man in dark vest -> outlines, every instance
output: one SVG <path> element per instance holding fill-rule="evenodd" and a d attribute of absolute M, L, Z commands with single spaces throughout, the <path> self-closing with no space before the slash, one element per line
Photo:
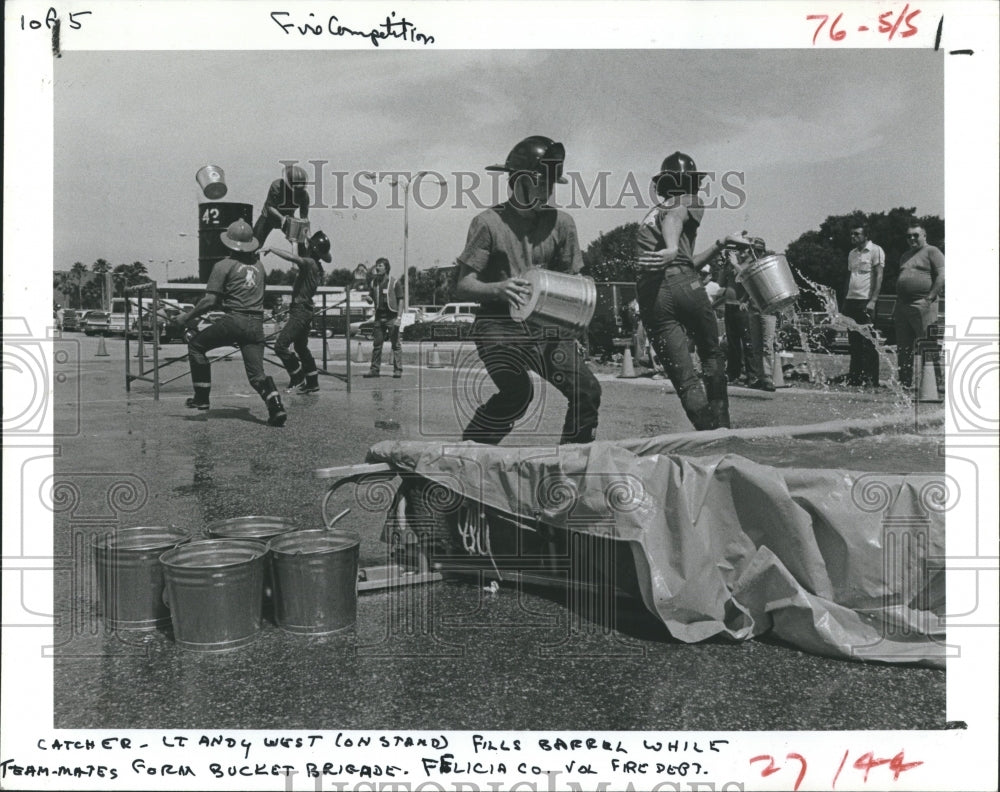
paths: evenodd
<path fill-rule="evenodd" d="M 369 281 L 369 296 L 374 307 L 373 347 L 369 372 L 362 376 L 366 378 L 376 378 L 380 376 L 382 349 L 385 339 L 388 335 L 392 352 L 393 378 L 402 377 L 402 350 L 400 338 L 400 325 L 399 308 L 404 298 L 404 283 L 389 275 L 390 267 L 388 259 L 383 257 L 375 262 L 373 273 Z"/>

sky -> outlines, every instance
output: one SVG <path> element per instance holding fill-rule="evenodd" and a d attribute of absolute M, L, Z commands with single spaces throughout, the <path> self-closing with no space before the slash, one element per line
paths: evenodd
<path fill-rule="evenodd" d="M 452 265 L 477 207 L 469 196 L 459 201 L 459 178 L 484 180 L 474 195 L 486 206 L 497 193 L 484 166 L 503 161 L 513 144 L 529 134 L 544 134 L 566 144 L 566 170 L 577 173 L 579 184 L 556 187 L 555 203 L 570 208 L 583 247 L 622 223 L 641 220 L 650 204 L 646 188 L 664 157 L 678 149 L 692 156 L 701 169 L 718 173 L 706 197 L 716 199 L 716 209 L 707 212 L 700 238 L 705 246 L 718 236 L 747 229 L 778 251 L 832 214 L 915 206 L 917 213 L 944 215 L 944 83 L 942 54 L 929 50 L 666 50 L 234 51 L 67 51 L 55 66 L 54 270 L 103 257 L 114 265 L 142 260 L 157 279 L 197 274 L 197 220 L 201 195 L 194 174 L 206 163 L 223 167 L 229 191 L 223 200 L 253 204 L 255 215 L 283 160 L 300 160 L 321 183 L 309 218 L 333 240 L 333 267 L 351 267 L 386 255 L 397 268 L 403 255 L 403 198 L 384 180 L 376 201 L 353 186 L 361 171 L 432 171 L 446 180 L 443 206 L 438 186 L 423 182 L 410 198 L 408 262 L 420 268 Z M 584 199 L 601 177 L 606 179 L 606 201 Z M 743 193 L 721 187 L 724 173 Z M 345 185 L 338 210 L 337 178 Z"/>

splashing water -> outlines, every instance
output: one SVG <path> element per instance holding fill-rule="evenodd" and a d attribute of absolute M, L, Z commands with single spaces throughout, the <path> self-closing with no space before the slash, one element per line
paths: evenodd
<path fill-rule="evenodd" d="M 891 375 L 882 379 L 897 406 L 908 407 L 911 401 L 908 392 L 904 390 L 897 377 L 897 363 L 895 355 L 891 355 L 873 325 L 859 325 L 855 320 L 840 314 L 836 293 L 833 288 L 813 281 L 798 268 L 792 267 L 806 285 L 805 291 L 811 292 L 818 297 L 829 320 L 824 326 L 845 331 L 858 333 L 874 345 L 878 357 L 881 370 Z M 791 307 L 788 311 L 788 318 L 798 332 L 802 347 L 805 354 L 810 381 L 820 385 L 824 390 L 829 391 L 830 382 L 820 369 L 814 351 L 810 348 L 809 331 L 812 326 Z M 819 342 L 816 352 L 830 352 Z"/>

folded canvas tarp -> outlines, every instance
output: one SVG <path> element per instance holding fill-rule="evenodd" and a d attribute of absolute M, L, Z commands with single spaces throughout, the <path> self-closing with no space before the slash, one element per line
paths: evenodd
<path fill-rule="evenodd" d="M 677 447 L 690 448 L 693 435 L 541 448 L 491 447 L 473 443 L 444 444 L 415 441 L 383 441 L 369 450 L 368 462 L 386 462 L 399 471 L 413 473 L 490 508 L 571 531 L 612 537 L 631 548 L 642 600 L 677 639 L 691 643 L 722 635 L 739 641 L 768 633 L 811 653 L 851 659 L 944 666 L 944 572 L 935 565 L 945 557 L 944 514 L 937 506 L 944 474 L 895 474 L 767 466 L 729 452 L 693 457 L 671 453 Z"/>

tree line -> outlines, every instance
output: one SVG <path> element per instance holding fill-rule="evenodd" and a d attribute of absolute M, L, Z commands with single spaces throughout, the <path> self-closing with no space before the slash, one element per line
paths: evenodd
<path fill-rule="evenodd" d="M 899 271 L 900 257 L 908 247 L 904 232 L 914 222 L 925 229 L 928 243 L 944 251 L 945 228 L 943 219 L 934 215 L 918 215 L 915 207 L 898 207 L 886 212 L 866 213 L 858 210 L 845 214 L 828 216 L 818 229 L 807 231 L 787 246 L 784 253 L 803 292 L 804 307 L 813 308 L 822 306 L 809 304 L 811 293 L 808 288 L 809 281 L 831 287 L 842 297 L 847 282 L 847 256 L 851 247 L 850 230 L 859 225 L 867 226 L 869 239 L 884 249 L 886 262 L 882 290 L 882 294 L 894 294 Z M 634 282 L 639 222 L 630 222 L 615 228 L 591 242 L 583 253 L 584 263 L 583 273 L 589 275 L 599 282 Z M 767 238 L 767 229 L 748 229 L 752 235 Z"/>
<path fill-rule="evenodd" d="M 847 214 L 828 216 L 817 229 L 807 231 L 788 245 L 784 253 L 804 294 L 804 302 L 809 300 L 808 281 L 834 288 L 842 298 L 846 282 L 846 261 L 851 245 L 850 230 L 860 224 L 868 226 L 870 239 L 885 250 L 886 262 L 882 294 L 894 294 L 901 254 L 908 248 L 904 232 L 910 224 L 917 223 L 926 230 L 928 243 L 944 251 L 945 221 L 936 215 L 917 216 L 915 207 L 898 207 L 886 212 L 867 213 L 856 210 Z M 55 273 L 54 288 L 65 296 L 70 307 L 95 308 L 103 305 L 104 273 L 111 272 L 114 294 L 124 294 L 124 289 L 150 280 L 145 265 L 138 261 L 113 267 L 101 257 L 89 268 L 77 261 L 68 272 Z M 634 282 L 639 223 L 632 221 L 601 234 L 583 250 L 584 273 L 599 282 Z M 414 266 L 409 269 L 410 305 L 441 305 L 454 299 L 456 266 L 418 270 Z M 325 273 L 323 285 L 345 287 L 354 282 L 354 269 L 337 268 Z M 290 269 L 268 268 L 267 280 L 268 285 L 292 285 L 297 269 Z M 767 229 L 750 229 L 751 234 L 767 238 Z M 197 276 L 189 276 L 173 282 L 201 282 Z"/>
<path fill-rule="evenodd" d="M 113 267 L 104 258 L 99 258 L 89 267 L 78 261 L 67 271 L 54 273 L 53 288 L 65 297 L 65 306 L 70 308 L 89 309 L 108 307 L 107 301 L 113 296 L 124 296 L 126 289 L 152 280 L 145 265 L 138 261 Z M 425 270 L 410 267 L 410 303 L 414 305 L 441 305 L 453 300 L 455 267 L 436 267 Z M 323 286 L 344 287 L 354 284 L 354 269 L 337 268 L 325 273 Z M 297 271 L 295 267 L 284 269 L 274 267 L 267 270 L 266 285 L 293 285 Z M 173 279 L 171 283 L 201 283 L 199 276 L 194 275 Z M 111 273 L 113 295 L 106 294 L 105 273 Z"/>
<path fill-rule="evenodd" d="M 81 262 L 76 261 L 68 271 L 54 273 L 53 288 L 66 298 L 67 307 L 76 308 L 97 308 L 106 307 L 112 295 L 123 296 L 127 288 L 150 280 L 146 266 L 141 262 L 137 261 L 130 264 L 122 264 L 113 268 L 109 262 L 99 257 L 89 268 Z M 106 274 L 111 273 L 111 289 L 113 294 L 107 294 L 106 285 Z"/>

